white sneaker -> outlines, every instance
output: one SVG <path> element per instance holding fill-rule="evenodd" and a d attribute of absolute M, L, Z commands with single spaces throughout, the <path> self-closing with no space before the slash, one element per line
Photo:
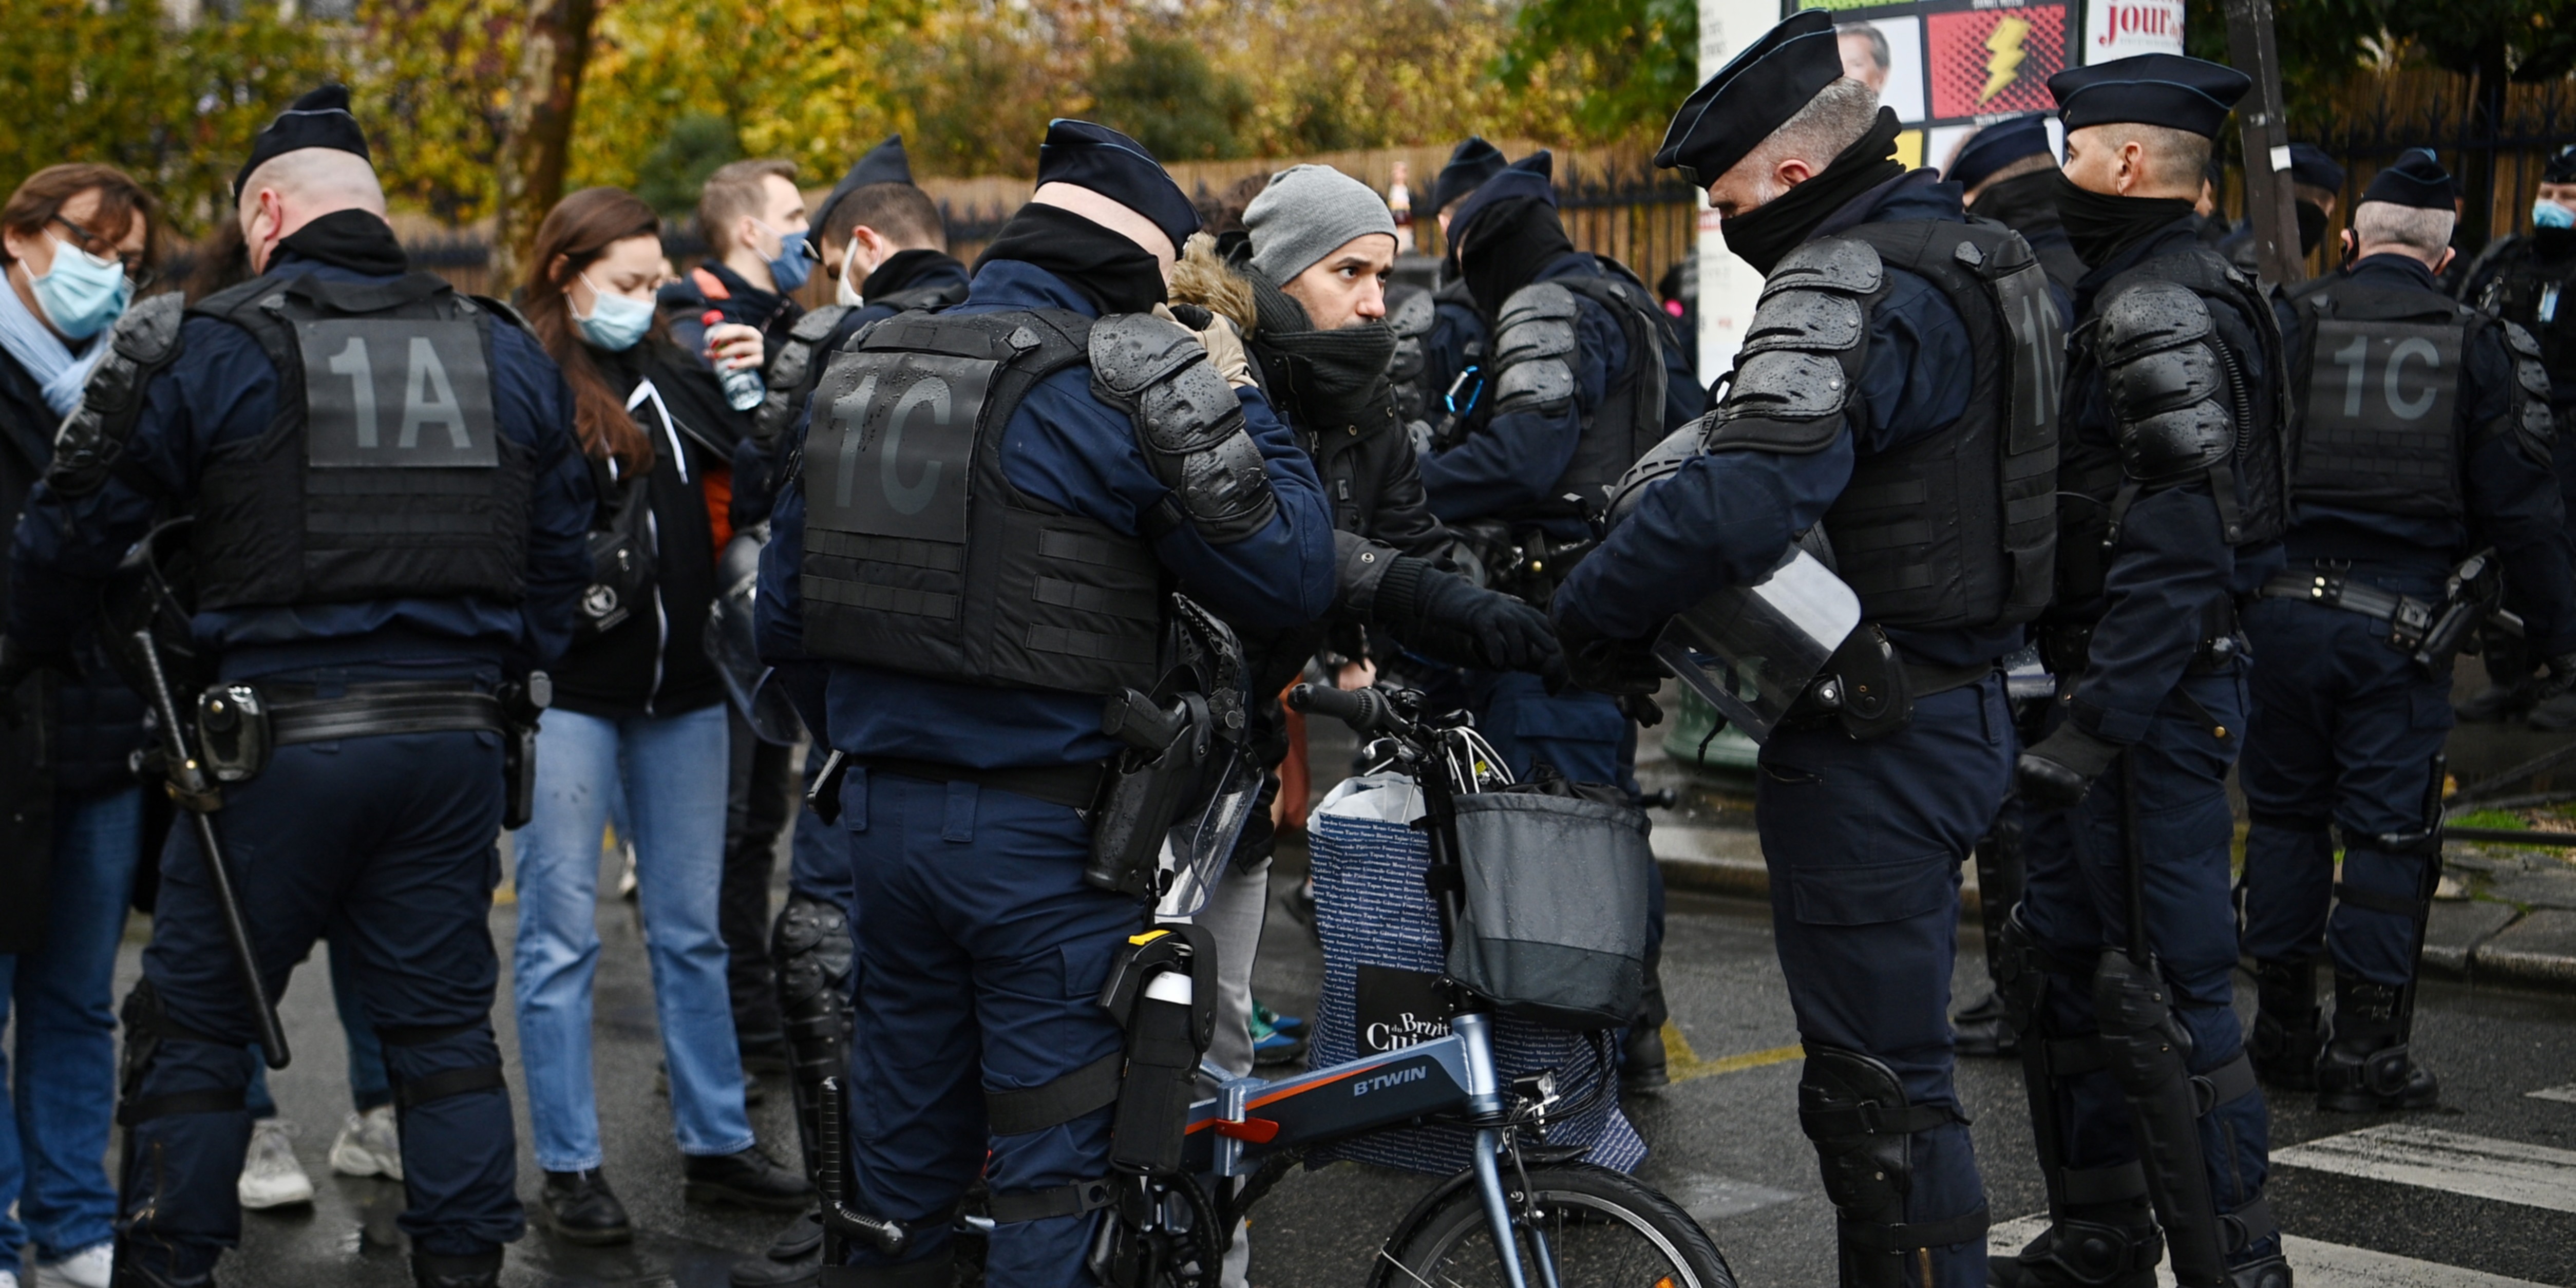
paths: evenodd
<path fill-rule="evenodd" d="M 40 1264 L 35 1278 L 48 1288 L 58 1285 L 67 1285 L 71 1288 L 108 1288 L 112 1278 L 113 1262 L 113 1242 L 99 1242 L 60 1261 Z M 0 1281 L 0 1288 L 8 1288 L 6 1281 Z"/>
<path fill-rule="evenodd" d="M 391 1105 L 380 1105 L 364 1113 L 348 1115 L 331 1148 L 329 1162 L 334 1171 L 346 1176 L 361 1177 L 379 1176 L 399 1182 L 403 1177 L 397 1122 Z"/>
<path fill-rule="evenodd" d="M 311 1202 L 315 1192 L 313 1184 L 292 1150 L 293 1125 L 279 1118 L 255 1121 L 237 1191 L 240 1204 L 245 1209 L 258 1210 Z"/>
<path fill-rule="evenodd" d="M 15 1272 L 0 1270 L 0 1288 L 20 1288 L 20 1279 Z"/>

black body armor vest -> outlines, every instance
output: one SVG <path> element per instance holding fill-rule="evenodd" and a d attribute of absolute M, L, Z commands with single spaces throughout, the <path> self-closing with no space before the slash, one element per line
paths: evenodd
<path fill-rule="evenodd" d="M 383 283 L 259 279 L 208 297 L 190 311 L 240 325 L 257 340 L 279 376 L 276 418 L 262 435 L 215 446 L 202 469 L 194 536 L 202 609 L 276 607 L 376 599 L 476 596 L 516 603 L 523 592 L 534 451 L 498 432 L 491 337 L 495 314 L 426 272 Z"/>
<path fill-rule="evenodd" d="M 1868 621 L 1915 630 L 1977 629 L 2028 622 L 2046 606 L 2053 584 L 2063 330 L 2044 269 L 2020 235 L 1992 222 L 1901 221 L 1859 226 L 1841 234 L 1874 247 L 1885 264 L 1922 276 L 1938 288 L 1965 322 L 1975 365 L 1968 407 L 1954 426 L 1888 452 L 1859 456 L 1853 477 L 1823 520 L 1838 574 L 1859 594 Z"/>
<path fill-rule="evenodd" d="M 2523 327 L 2537 342 L 2541 360 L 2556 386 L 2576 385 L 2576 260 L 2543 260 L 2533 238 L 2526 235 L 2492 251 L 2503 261 L 2474 303 L 2483 310 Z"/>
<path fill-rule="evenodd" d="M 2482 318 L 2436 291 L 2366 286 L 2330 276 L 2299 289 L 2291 297 L 2303 323 L 2291 355 L 2292 391 L 2300 412 L 2289 473 L 2291 494 L 2300 501 L 2389 515 L 2458 520 L 2465 515 L 2459 418 L 2461 367 Z"/>
<path fill-rule="evenodd" d="M 1626 370 L 1614 376 L 1595 415 L 1585 424 L 1569 464 L 1552 489 L 1552 496 L 1579 495 L 1601 505 L 1627 470 L 1672 428 L 1664 423 L 1668 375 L 1664 360 L 1662 316 L 1645 287 L 1631 279 L 1608 275 L 1557 280 L 1560 285 L 1603 306 L 1619 322 L 1629 357 Z"/>
<path fill-rule="evenodd" d="M 1154 689 L 1163 623 L 1163 570 L 1145 541 L 1030 498 L 1008 482 L 1000 459 L 1007 423 L 1031 386 L 1056 371 L 1085 363 L 1091 322 L 1069 311 L 1039 309 L 957 317 L 909 312 L 876 324 L 834 361 L 820 383 L 797 482 L 807 506 L 800 580 L 806 649 L 814 656 L 952 681 L 1100 694 Z"/>

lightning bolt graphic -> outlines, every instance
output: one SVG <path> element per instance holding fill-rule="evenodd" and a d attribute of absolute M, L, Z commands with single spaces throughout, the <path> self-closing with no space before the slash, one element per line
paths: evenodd
<path fill-rule="evenodd" d="M 1987 64 L 1988 78 L 1978 100 L 1982 106 L 2016 79 L 2018 68 L 2026 56 L 2022 46 L 2031 28 L 2030 22 L 2018 17 L 2006 16 L 2001 18 L 1983 44 L 1991 52 Z"/>

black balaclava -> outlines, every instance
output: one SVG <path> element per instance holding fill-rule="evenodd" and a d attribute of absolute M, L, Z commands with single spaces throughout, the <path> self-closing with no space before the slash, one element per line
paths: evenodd
<path fill-rule="evenodd" d="M 1156 258 L 1133 240 L 1064 208 L 1032 202 L 1015 213 L 978 259 L 976 269 L 995 259 L 1023 261 L 1054 274 L 1085 295 L 1105 314 L 1143 312 L 1167 300 L 1165 281 Z"/>
<path fill-rule="evenodd" d="M 1730 250 L 1766 276 L 1782 258 L 1806 239 L 1817 225 L 1862 193 L 1906 174 L 1905 167 L 1893 158 L 1900 125 L 1892 109 L 1881 108 L 1869 131 L 1835 157 L 1823 171 L 1756 209 L 1723 221 L 1720 228 Z"/>
<path fill-rule="evenodd" d="M 1504 303 L 1550 264 L 1574 250 L 1553 206 L 1535 197 L 1505 201 L 1480 212 L 1462 237 L 1459 254 L 1460 270 L 1478 310 L 1488 318 L 1498 317 Z"/>
<path fill-rule="evenodd" d="M 2063 225 L 2079 259 L 2094 269 L 2108 263 L 2130 244 L 2195 212 L 2195 201 L 2184 198 L 2143 198 L 2097 193 L 2074 184 L 2060 170 L 2055 181 L 2057 203 Z"/>

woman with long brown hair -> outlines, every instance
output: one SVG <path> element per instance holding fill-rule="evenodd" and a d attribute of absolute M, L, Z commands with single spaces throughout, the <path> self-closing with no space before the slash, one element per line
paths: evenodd
<path fill-rule="evenodd" d="M 631 1239 L 629 1218 L 603 1178 L 590 1046 L 600 839 L 614 800 L 622 795 L 632 827 L 640 903 L 689 1198 L 801 1211 L 811 1187 L 758 1150 L 748 1119 L 717 914 L 727 784 L 728 734 L 721 680 L 700 644 L 715 592 L 715 540 L 705 486 L 749 427 L 749 414 L 731 410 L 710 367 L 672 344 L 654 313 L 654 293 L 664 273 L 658 216 L 639 199 L 617 188 L 590 188 L 563 199 L 538 228 L 520 307 L 572 390 L 578 440 L 591 459 L 601 501 L 592 546 L 601 577 L 585 596 L 573 646 L 553 671 L 555 701 L 541 725 L 533 819 L 518 835 L 515 997 L 536 1154 L 545 1173 L 542 1218 L 565 1238 L 590 1245 Z M 708 336 L 716 361 L 758 364 L 761 335 L 749 327 L 717 327 Z"/>

